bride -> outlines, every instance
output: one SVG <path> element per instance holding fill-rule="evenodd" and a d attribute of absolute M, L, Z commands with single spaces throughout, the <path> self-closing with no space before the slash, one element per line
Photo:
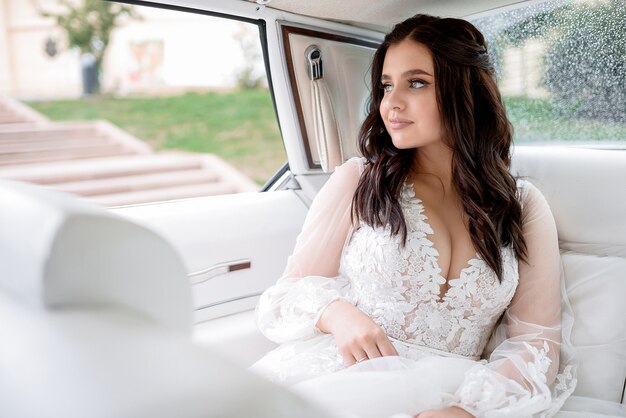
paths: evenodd
<path fill-rule="evenodd" d="M 559 248 L 554 221 L 544 197 L 529 181 L 517 180 L 509 173 L 511 132 L 482 34 L 467 21 L 417 15 L 395 26 L 373 56 L 371 104 L 358 138 L 362 158 L 353 158 L 337 168 L 314 201 L 283 276 L 263 294 L 257 309 L 260 330 L 269 338 L 282 344 L 252 366 L 254 371 L 290 386 L 305 396 L 345 416 L 363 417 L 412 416 L 420 418 L 443 417 L 518 417 L 554 415 L 577 383 L 562 320 Z"/>

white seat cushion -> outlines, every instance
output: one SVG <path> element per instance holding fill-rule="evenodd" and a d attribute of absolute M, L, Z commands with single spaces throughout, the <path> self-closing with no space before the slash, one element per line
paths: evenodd
<path fill-rule="evenodd" d="M 552 210 L 557 225 L 567 292 L 571 303 L 575 320 L 572 332 L 572 341 L 577 350 L 579 363 L 578 384 L 574 394 L 601 400 L 622 403 L 626 374 L 626 304 L 624 300 L 626 287 L 626 152 L 618 150 L 597 150 L 556 147 L 516 147 L 514 154 L 514 172 L 529 179 L 543 192 Z"/>

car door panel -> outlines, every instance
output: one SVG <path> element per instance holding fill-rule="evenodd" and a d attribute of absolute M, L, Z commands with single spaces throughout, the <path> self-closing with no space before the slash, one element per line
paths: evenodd
<path fill-rule="evenodd" d="M 113 212 L 131 219 L 152 229 L 167 239 L 180 255 L 190 275 L 216 266 L 241 262 L 250 262 L 250 267 L 228 272 L 220 272 L 206 280 L 193 285 L 194 302 L 197 310 L 196 322 L 252 308 L 261 292 L 276 281 L 282 272 L 305 218 L 307 207 L 294 191 L 286 190 L 263 193 L 249 193 L 189 199 L 176 201 L 116 208 Z"/>

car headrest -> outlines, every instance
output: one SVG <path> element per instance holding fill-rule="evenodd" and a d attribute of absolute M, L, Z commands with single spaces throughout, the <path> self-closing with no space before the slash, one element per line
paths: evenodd
<path fill-rule="evenodd" d="M 179 331 L 190 333 L 192 321 L 191 289 L 182 262 L 171 246 L 155 233 L 147 229 L 74 197 L 24 183 L 0 180 L 0 290 L 30 308 L 43 310 L 70 309 L 117 308 L 132 312 Z"/>
<path fill-rule="evenodd" d="M 626 211 L 626 195 L 624 187 L 626 176 L 626 152 L 615 150 L 585 149 L 561 147 L 543 147 L 517 146 L 513 154 L 513 172 L 527 179 L 537 186 L 546 197 L 556 221 L 561 249 L 571 250 L 598 255 L 626 256 L 626 223 L 623 218 Z"/>

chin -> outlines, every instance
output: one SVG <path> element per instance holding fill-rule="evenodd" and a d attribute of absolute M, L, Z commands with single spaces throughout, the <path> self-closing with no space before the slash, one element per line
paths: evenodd
<path fill-rule="evenodd" d="M 404 150 L 407 149 L 413 149 L 419 146 L 413 141 L 399 140 L 394 140 L 392 137 L 392 142 L 394 146 L 398 149 Z"/>

